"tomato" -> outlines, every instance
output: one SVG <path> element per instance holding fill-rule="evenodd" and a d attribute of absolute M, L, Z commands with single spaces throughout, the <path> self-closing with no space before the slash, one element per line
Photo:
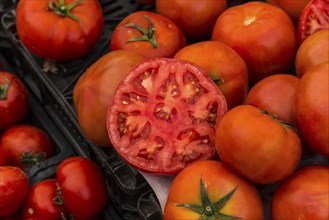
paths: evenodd
<path fill-rule="evenodd" d="M 170 187 L 164 211 L 164 220 L 187 219 L 191 220 L 206 219 L 263 219 L 263 211 L 262 202 L 259 194 L 254 185 L 234 172 L 222 162 L 213 160 L 204 160 L 192 164 L 181 171 L 174 179 Z"/>
<path fill-rule="evenodd" d="M 104 21 L 102 9 L 98 0 L 78 1 L 80 0 L 40 0 L 36 1 L 32 0 L 19 0 L 16 10 L 16 26 L 18 35 L 23 44 L 33 53 L 43 58 L 58 61 L 71 61 L 85 56 L 90 53 L 95 46 L 99 39 L 103 29 Z"/>
<path fill-rule="evenodd" d="M 52 220 L 62 219 L 62 215 L 68 217 L 69 213 L 60 199 L 58 199 L 58 188 L 57 184 L 56 179 L 45 179 L 33 185 L 30 189 L 28 193 L 25 201 L 22 207 L 22 211 L 24 219 L 45 220 L 43 219 Z"/>
<path fill-rule="evenodd" d="M 17 167 L 9 166 L 0 166 L 0 193 L 1 197 L 0 202 L 0 217 L 10 216 L 16 213 L 20 208 L 28 192 L 29 188 L 29 181 L 26 175 L 22 170 Z"/>
<path fill-rule="evenodd" d="M 305 139 L 306 143 L 315 151 L 329 157 L 329 117 L 328 113 L 329 105 L 329 93 L 328 95 L 329 87 L 329 61 L 317 65 L 309 70 L 301 77 L 299 85 L 296 92 L 296 96 L 294 106 L 294 112 L 296 120 L 296 124 L 301 134 Z"/>
<path fill-rule="evenodd" d="M 170 19 L 176 23 L 184 32 L 188 39 L 201 40 L 209 38 L 212 30 L 217 18 L 227 7 L 227 0 L 202 0 L 204 1 L 192 0 L 187 1 L 185 0 L 171 0 L 169 3 L 168 0 L 156 0 L 156 11 L 160 14 Z"/>
<path fill-rule="evenodd" d="M 5 131 L 2 135 L 0 139 L 1 146 L 6 152 L 8 154 L 9 160 L 8 164 L 10 165 L 17 166 L 24 170 L 26 170 L 32 166 L 53 155 L 54 153 L 54 148 L 50 139 L 48 135 L 44 131 L 37 127 L 33 125 L 24 124 L 20 124 L 11 127 Z"/>
<path fill-rule="evenodd" d="M 298 24 L 298 43 L 300 44 L 310 35 L 316 32 L 317 31 L 325 29 L 329 29 L 329 0 L 310 0 L 310 1 L 303 9 L 300 16 Z"/>
<path fill-rule="evenodd" d="M 229 109 L 243 103 L 245 98 L 248 91 L 248 72 L 247 67 L 243 59 L 231 48 L 223 43 L 216 41 L 205 41 L 196 43 L 187 46 L 178 51 L 173 58 L 181 59 L 193 62 L 198 65 L 202 67 L 214 81 L 225 96 L 227 103 Z"/>
<path fill-rule="evenodd" d="M 73 99 L 78 118 L 79 124 L 84 133 L 92 142 L 104 147 L 111 146 L 107 133 L 106 124 L 106 120 L 107 110 L 112 99 L 112 97 L 118 85 L 130 69 L 145 58 L 140 55 L 126 50 L 116 50 L 118 51 L 113 51 L 106 54 L 100 58 L 83 73 L 75 85 L 73 93 Z"/>
<path fill-rule="evenodd" d="M 212 33 L 212 40 L 216 40 L 225 43 L 236 51 L 244 60 L 247 64 L 250 84 L 253 85 L 260 80 L 267 76 L 287 71 L 293 63 L 295 55 L 297 49 L 296 30 L 292 21 L 288 15 L 281 9 L 271 4 L 257 1 L 252 1 L 229 8 L 220 15 L 217 20 Z"/>
<path fill-rule="evenodd" d="M 29 111 L 29 100 L 27 88 L 21 79 L 11 73 L 7 72 L 0 72 L 0 116 L 1 114 L 0 121 L 0 130 L 8 128 L 13 125 L 19 123 L 23 121 L 27 115 Z"/>
<path fill-rule="evenodd" d="M 327 220 L 329 215 L 329 174 L 329 166 L 325 165 L 307 165 L 298 170 L 291 176 L 284 180 L 275 192 L 272 200 L 271 209 L 271 215 L 273 220 L 286 219 L 296 219 L 305 220 L 310 219 Z"/>
<path fill-rule="evenodd" d="M 329 60 L 329 29 L 327 30 L 321 30 L 316 32 L 308 37 L 302 42 L 297 51 L 295 62 L 295 65 L 297 76 L 300 77 L 306 72 L 314 66 Z"/>
<path fill-rule="evenodd" d="M 9 164 L 9 156 L 7 152 L 5 150 L 1 145 L 1 141 L 0 144 L 0 166 L 4 166 Z"/>
<path fill-rule="evenodd" d="M 153 12 L 143 11 L 137 11 L 130 14 L 126 17 L 117 25 L 112 34 L 110 46 L 111 50 L 123 49 L 135 52 L 147 58 L 160 57 L 173 57 L 176 52 L 181 48 L 186 45 L 186 40 L 185 36 L 179 27 L 174 22 L 163 16 Z"/>
<path fill-rule="evenodd" d="M 61 192 L 62 198 L 66 207 L 73 216 L 77 218 L 88 218 L 96 216 L 104 207 L 108 199 L 108 195 L 106 183 L 99 169 L 95 163 L 89 159 L 79 156 L 73 156 L 62 161 L 59 165 L 56 172 L 56 178 Z"/>
<path fill-rule="evenodd" d="M 108 110 L 107 126 L 110 139 L 117 152 L 130 164 L 136 168 L 143 171 L 153 173 L 171 174 L 179 172 L 186 166 L 197 161 L 211 158 L 215 153 L 214 141 L 215 135 L 215 127 L 220 119 L 227 110 L 226 100 L 222 93 L 202 68 L 188 61 L 166 58 L 154 58 L 143 61 L 135 66 L 125 77 L 114 94 L 113 101 Z"/>
<path fill-rule="evenodd" d="M 228 111 L 220 121 L 216 129 L 216 149 L 220 159 L 242 175 L 255 183 L 266 184 L 273 183 L 281 180 L 293 173 L 299 163 L 301 156 L 301 142 L 295 131 L 288 125 L 271 114 L 266 111 L 250 105 L 240 105 Z"/>

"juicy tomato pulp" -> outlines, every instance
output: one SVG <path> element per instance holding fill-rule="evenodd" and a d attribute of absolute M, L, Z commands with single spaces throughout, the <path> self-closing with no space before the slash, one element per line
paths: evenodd
<path fill-rule="evenodd" d="M 143 61 L 135 66 L 127 75 L 118 87 L 108 111 L 107 126 L 110 139 L 117 152 L 130 164 L 140 170 L 153 173 L 170 174 L 177 173 L 189 164 L 199 160 L 211 158 L 215 153 L 215 125 L 227 110 L 227 103 L 222 93 L 202 68 L 188 61 L 165 58 L 155 58 Z"/>

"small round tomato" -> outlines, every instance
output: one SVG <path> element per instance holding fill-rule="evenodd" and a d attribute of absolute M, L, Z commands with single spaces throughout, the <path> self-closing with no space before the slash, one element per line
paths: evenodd
<path fill-rule="evenodd" d="M 204 41 L 188 45 L 175 54 L 174 58 L 190 61 L 202 67 L 214 81 L 226 98 L 228 109 L 232 108 L 243 103 L 248 90 L 248 72 L 247 67 L 243 59 L 231 48 L 223 43 L 216 41 Z"/>
<path fill-rule="evenodd" d="M 205 160 L 194 163 L 183 169 L 174 179 L 170 187 L 164 211 L 164 219 L 169 220 L 190 219 L 188 220 L 211 219 L 263 219 L 263 210 L 261 198 L 254 185 L 233 171 L 222 162 L 213 160 Z"/>
<path fill-rule="evenodd" d="M 24 203 L 22 207 L 22 212 L 24 219 L 45 220 L 45 219 L 50 220 L 55 220 L 62 219 L 63 216 L 69 217 L 69 212 L 65 207 L 63 201 L 59 198 L 58 193 L 58 187 L 56 179 L 45 179 L 33 185 L 30 189 L 28 193 Z"/>
<path fill-rule="evenodd" d="M 293 173 L 299 163 L 301 156 L 301 142 L 295 131 L 288 125 L 273 115 L 259 108 L 249 105 L 240 105 L 228 111 L 219 122 L 216 131 L 216 149 L 220 158 L 232 168 L 250 180 L 256 183 L 265 184 L 273 183 L 281 180 Z"/>
<path fill-rule="evenodd" d="M 29 181 L 26 175 L 22 170 L 17 167 L 11 166 L 0 166 L 0 193 L 1 197 L 0 202 L 0 217 L 10 216 L 16 213 L 21 207 L 28 192 L 29 188 Z"/>
<path fill-rule="evenodd" d="M 203 69 L 197 65 L 188 61 L 165 58 L 154 58 L 143 61 L 130 70 L 118 87 L 108 111 L 107 126 L 110 139 L 117 152 L 130 164 L 136 168 L 147 172 L 168 174 L 177 173 L 186 166 L 199 160 L 211 158 L 215 153 L 214 141 L 215 127 L 220 119 L 227 110 L 227 104 L 225 98 L 220 90 Z"/>
<path fill-rule="evenodd" d="M 108 193 L 106 183 L 103 177 L 101 172 L 95 163 L 89 159 L 79 156 L 75 156 L 66 159 L 61 162 L 58 167 L 56 173 L 56 177 L 61 193 L 63 201 L 66 207 L 73 216 L 75 218 L 80 218 L 84 219 L 93 217 L 97 215 L 104 207 L 108 199 Z"/>
<path fill-rule="evenodd" d="M 26 87 L 23 83 L 21 79 L 14 75 L 8 72 L 0 72 L 0 116 L 1 114 L 0 121 L 0 130 L 8 128 L 13 125 L 19 123 L 23 121 L 27 115 L 29 111 L 29 101 L 28 92 Z"/>
<path fill-rule="evenodd" d="M 271 209 L 271 216 L 273 220 L 289 219 L 310 220 L 308 219 L 327 220 L 329 215 L 329 166 L 325 165 L 306 165 L 297 171 L 281 183 L 275 192 L 272 200 Z"/>
<path fill-rule="evenodd" d="M 9 160 L 8 164 L 10 165 L 17 166 L 24 170 L 26 170 L 32 166 L 47 158 L 48 158 L 54 154 L 54 149 L 50 139 L 48 135 L 44 131 L 37 127 L 33 125 L 24 124 L 20 124 L 11 127 L 5 131 L 2 135 L 0 139 L 0 145 L 6 152 L 8 154 Z"/>
<path fill-rule="evenodd" d="M 112 100 L 113 95 L 119 83 L 133 66 L 145 59 L 144 57 L 136 53 L 125 50 L 119 50 L 115 51 L 111 51 L 100 58 L 81 75 L 73 90 L 73 99 L 78 118 L 79 124 L 85 135 L 94 143 L 103 147 L 111 146 L 107 133 L 106 124 L 106 120 L 107 110 Z"/>
<path fill-rule="evenodd" d="M 85 1 L 75 0 L 40 0 L 36 1 L 32 0 L 19 0 L 16 12 L 16 24 L 18 36 L 24 45 L 33 53 L 43 58 L 58 61 L 71 61 L 85 56 L 90 53 L 95 46 L 99 39 L 103 29 L 104 21 L 102 9 L 98 0 L 89 0 Z"/>
<path fill-rule="evenodd" d="M 112 34 L 110 46 L 110 50 L 128 50 L 140 54 L 146 58 L 161 57 L 173 57 L 176 52 L 184 46 L 186 45 L 186 40 L 185 36 L 179 27 L 174 22 L 163 16 L 153 12 L 143 11 L 137 11 L 130 14 L 126 17 L 117 25 Z"/>

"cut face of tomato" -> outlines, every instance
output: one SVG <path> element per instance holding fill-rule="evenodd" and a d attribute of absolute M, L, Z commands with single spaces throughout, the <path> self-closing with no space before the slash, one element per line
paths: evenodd
<path fill-rule="evenodd" d="M 227 110 L 227 103 L 222 93 L 201 67 L 187 61 L 165 58 L 156 58 L 143 61 L 132 68 L 125 78 L 118 87 L 108 111 L 107 120 L 108 133 L 112 144 L 119 154 L 130 164 L 140 170 L 153 173 L 166 174 L 177 173 L 189 164 L 200 160 L 212 158 L 215 153 L 214 141 L 216 124 Z"/>

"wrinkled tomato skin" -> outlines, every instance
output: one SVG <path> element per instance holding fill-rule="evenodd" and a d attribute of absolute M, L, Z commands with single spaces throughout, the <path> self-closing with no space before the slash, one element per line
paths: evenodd
<path fill-rule="evenodd" d="M 329 166 L 322 164 L 317 165 L 307 165 L 301 168 L 281 183 L 275 192 L 272 200 L 271 209 L 271 215 L 273 220 L 286 219 L 295 219 L 306 220 L 310 219 L 327 220 L 329 215 L 329 196 L 328 198 L 329 190 Z"/>
<path fill-rule="evenodd" d="M 106 120 L 107 110 L 111 102 L 114 93 L 119 83 L 133 66 L 142 61 L 144 57 L 136 53 L 124 50 L 116 50 L 118 51 L 113 51 L 106 54 L 100 58 L 85 71 L 80 77 L 73 90 L 73 98 L 74 106 L 76 110 L 80 127 L 86 136 L 94 143 L 103 147 L 108 147 L 112 146 L 107 135 L 106 124 Z"/>
<path fill-rule="evenodd" d="M 260 80 L 270 75 L 286 72 L 290 68 L 293 63 L 297 48 L 296 29 L 290 17 L 281 9 L 271 4 L 257 1 L 252 1 L 229 8 L 222 13 L 217 19 L 216 23 L 213 30 L 211 39 L 225 43 L 232 48 L 243 58 L 247 65 L 249 76 L 249 83 L 253 85 Z"/>
<path fill-rule="evenodd" d="M 23 83 L 20 78 L 8 72 L 0 72 L 0 116 L 1 114 L 0 121 L 0 130 L 3 130 L 23 121 L 27 115 L 29 111 L 29 101 L 28 92 L 26 87 Z M 4 88 L 7 87 L 7 89 Z"/>
<path fill-rule="evenodd" d="M 263 219 L 263 211 L 262 202 L 259 194 L 254 185 L 233 171 L 222 162 L 213 160 L 204 160 L 192 164 L 181 171 L 174 179 L 169 189 L 168 197 L 164 209 L 164 220 L 176 220 L 183 219 L 196 220 L 201 219 L 199 214 L 188 208 L 175 206 L 178 204 L 185 204 L 202 205 L 202 201 L 200 197 L 200 178 L 204 183 L 209 199 L 211 203 L 215 203 L 236 187 L 237 189 L 225 205 L 220 211 L 221 213 L 238 217 L 241 219 Z"/>
<path fill-rule="evenodd" d="M 25 46 L 33 53 L 43 58 L 61 62 L 70 61 L 83 57 L 90 53 L 96 44 L 100 37 L 103 29 L 104 21 L 102 9 L 99 1 L 93 0 L 83 1 L 70 11 L 81 20 L 77 21 L 71 18 L 62 16 L 54 13 L 48 9 L 49 0 L 40 0 L 36 1 L 26 0 L 20 0 L 17 6 L 16 15 L 16 24 L 18 36 Z M 64 4 L 69 4 L 77 0 L 66 0 Z"/>
<path fill-rule="evenodd" d="M 26 175 L 22 170 L 17 167 L 11 166 L 0 166 L 0 193 L 1 197 L 0 202 L 0 217 L 10 216 L 18 212 L 21 207 L 28 192 L 29 188 L 29 181 Z"/>

